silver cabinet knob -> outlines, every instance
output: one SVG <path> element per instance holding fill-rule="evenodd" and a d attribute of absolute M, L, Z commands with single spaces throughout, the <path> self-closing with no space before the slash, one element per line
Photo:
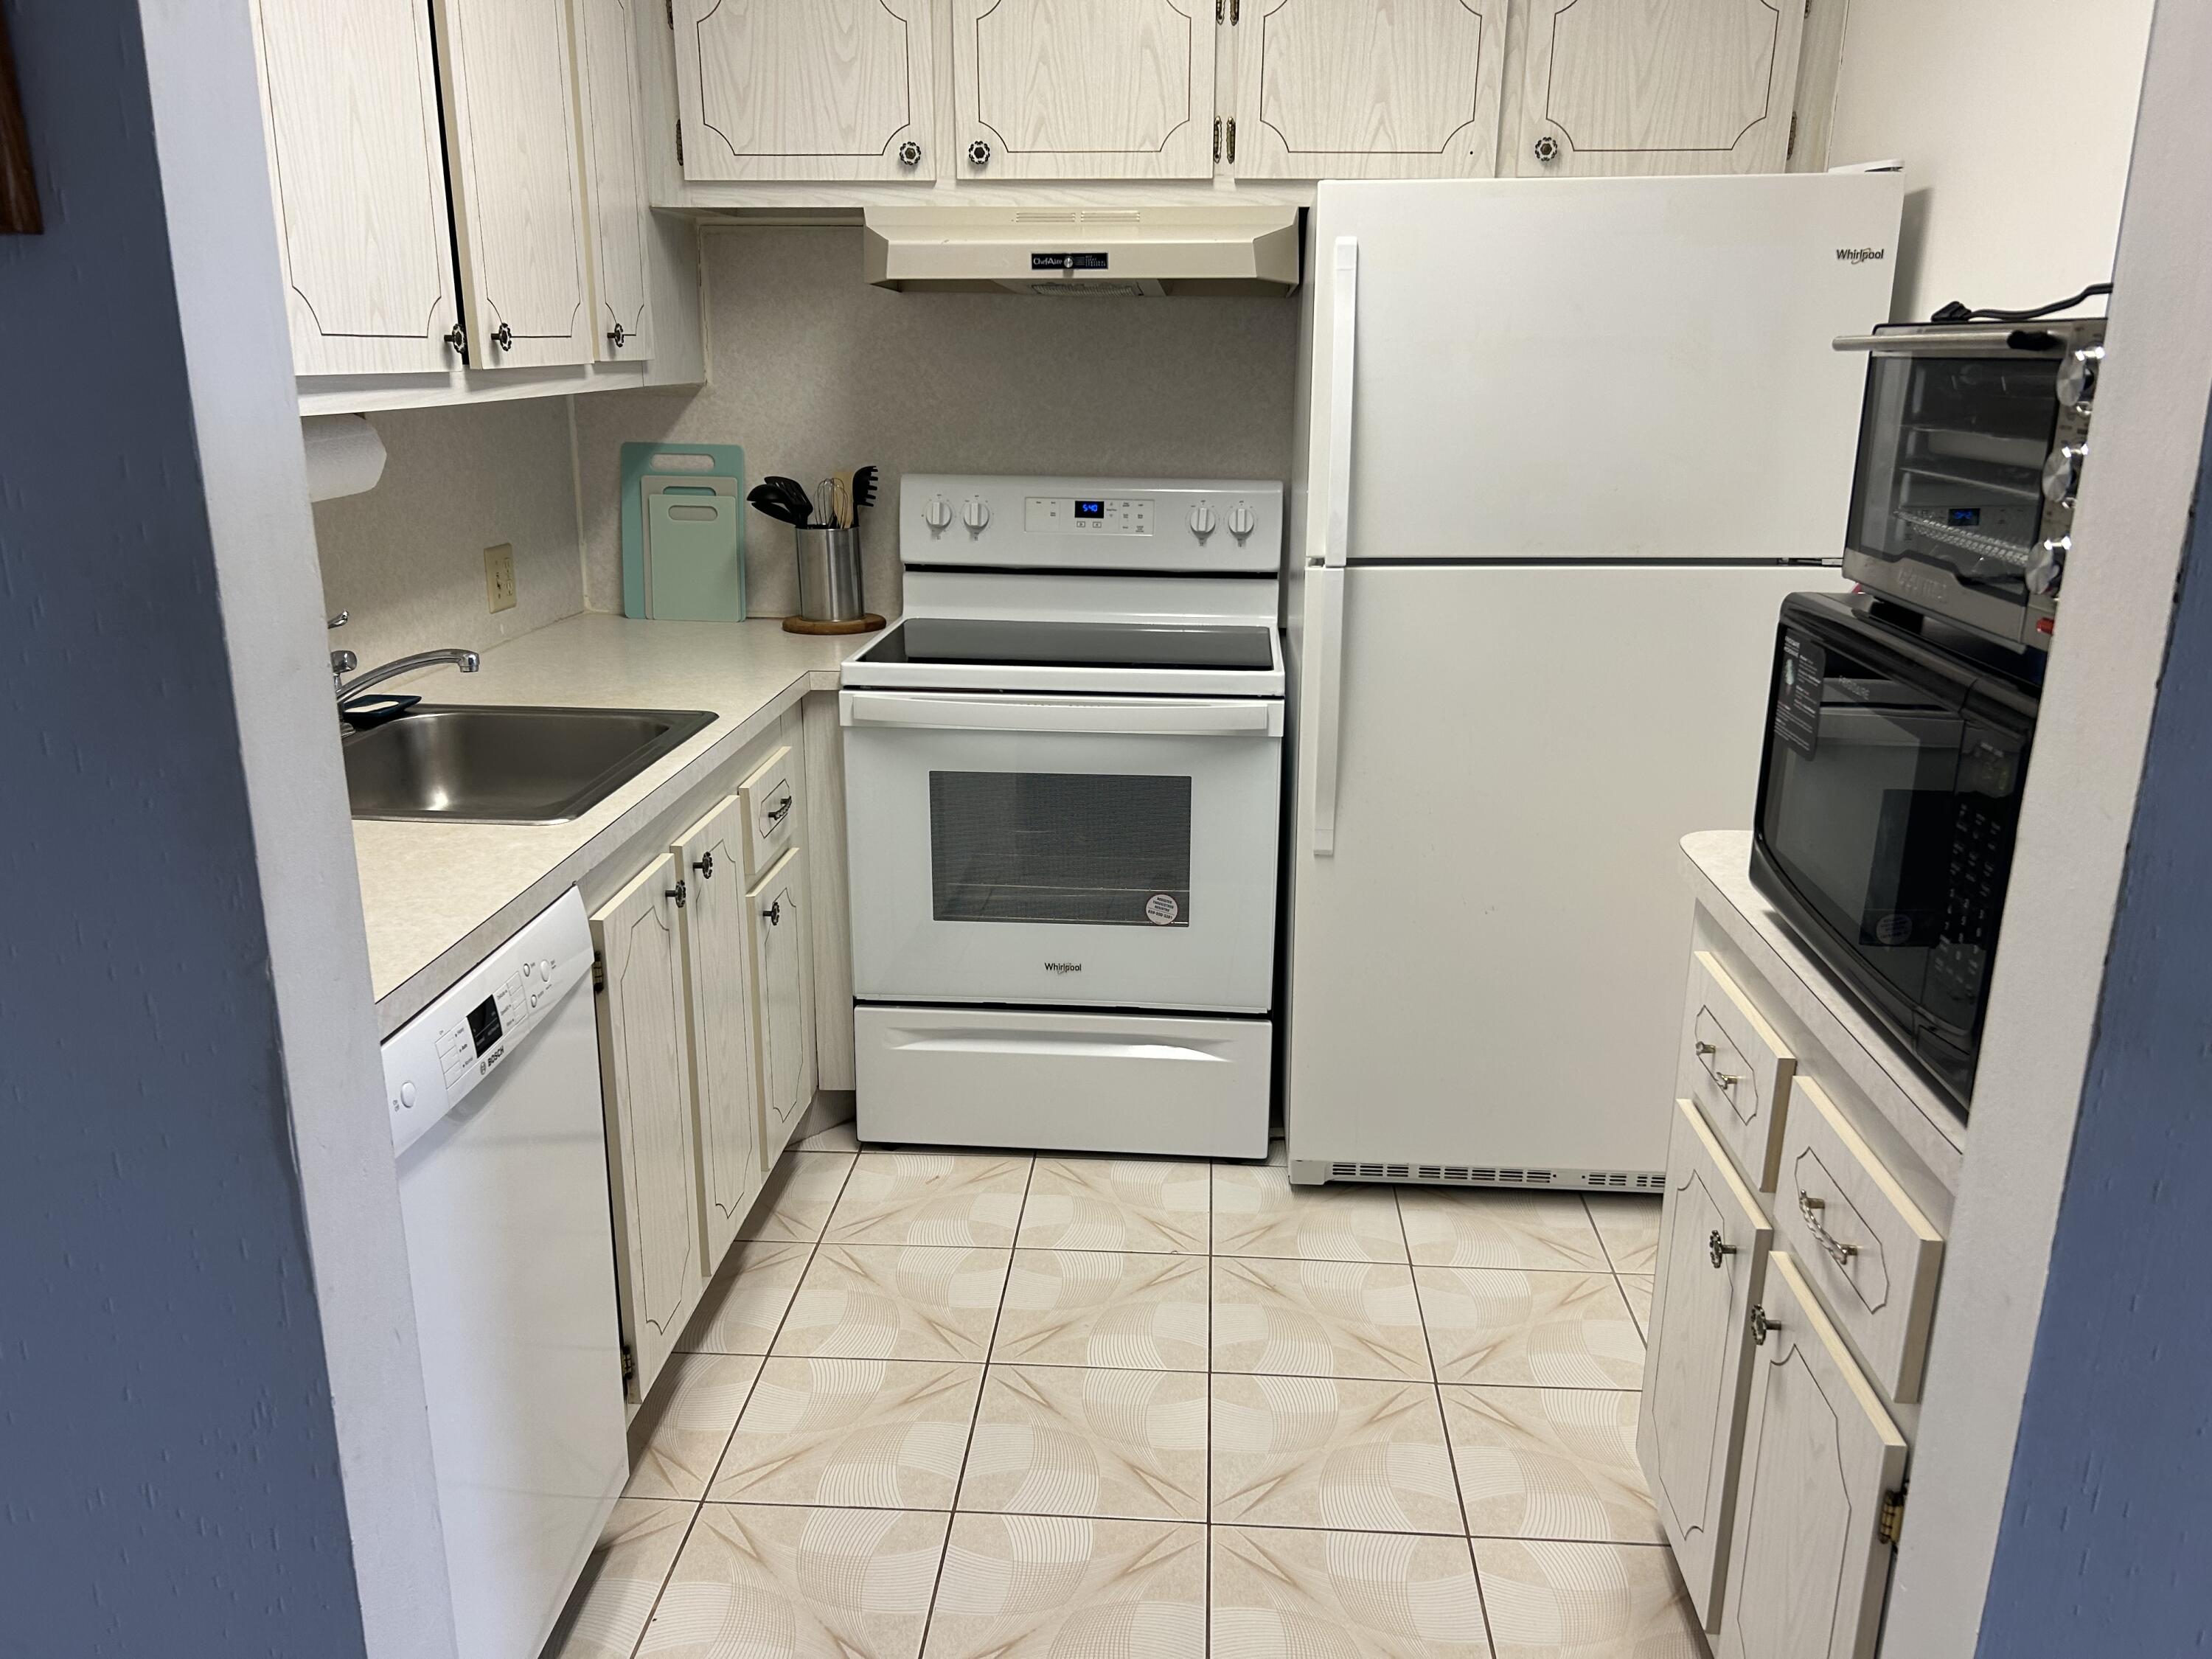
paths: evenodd
<path fill-rule="evenodd" d="M 1547 165 L 1556 161 L 1559 155 L 1561 148 L 1557 139 L 1553 135 L 1546 134 L 1536 140 L 1533 147 L 1533 154 L 1539 161 Z"/>
<path fill-rule="evenodd" d="M 902 166 L 910 169 L 919 166 L 924 154 L 921 145 L 912 138 L 900 144 L 896 152 L 896 158 Z"/>
<path fill-rule="evenodd" d="M 491 341 L 502 350 L 508 350 L 513 348 L 514 338 L 510 326 L 503 321 L 499 328 L 490 335 Z"/>
<path fill-rule="evenodd" d="M 618 351 L 623 349 L 628 337 L 627 331 L 623 324 L 617 322 L 614 328 L 608 331 L 606 337 L 613 349 Z"/>
<path fill-rule="evenodd" d="M 443 343 L 453 352 L 465 360 L 467 353 L 467 336 L 465 324 L 458 321 L 442 337 Z"/>
<path fill-rule="evenodd" d="M 1721 1232 L 1716 1228 L 1710 1232 L 1708 1242 L 1708 1255 L 1711 1267 L 1717 1270 L 1723 1266 L 1726 1257 L 1736 1253 L 1734 1248 L 1724 1244 Z"/>
<path fill-rule="evenodd" d="M 978 168 L 988 167 L 993 151 L 988 143 L 979 138 L 972 141 L 968 147 L 967 155 L 970 164 Z"/>

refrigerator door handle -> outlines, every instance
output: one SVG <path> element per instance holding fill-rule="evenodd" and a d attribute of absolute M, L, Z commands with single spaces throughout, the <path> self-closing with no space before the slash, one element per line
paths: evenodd
<path fill-rule="evenodd" d="M 1334 302 L 1331 324 L 1331 375 L 1327 451 L 1328 501 L 1322 556 L 1308 572 L 1315 586 L 1308 627 L 1321 635 L 1310 647 L 1316 660 L 1313 707 L 1315 754 L 1310 814 L 1312 853 L 1316 856 L 1333 856 L 1337 801 L 1343 660 L 1344 600 L 1349 522 L 1358 289 L 1358 240 L 1342 236 L 1334 242 Z"/>

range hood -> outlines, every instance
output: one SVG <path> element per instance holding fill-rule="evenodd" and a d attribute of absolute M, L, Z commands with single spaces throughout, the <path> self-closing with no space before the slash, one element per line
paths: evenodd
<path fill-rule="evenodd" d="M 1300 254 L 1297 209 L 1278 206 L 994 207 L 964 206 L 869 208 L 865 213 L 866 276 L 870 283 L 902 291 L 1006 291 L 1054 296 L 1284 294 L 1297 286 Z"/>

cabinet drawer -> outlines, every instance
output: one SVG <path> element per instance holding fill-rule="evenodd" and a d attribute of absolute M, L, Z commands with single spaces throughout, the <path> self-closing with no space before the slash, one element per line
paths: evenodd
<path fill-rule="evenodd" d="M 1717 1627 L 1750 1371 L 1749 1310 L 1760 1295 L 1773 1229 L 1700 1113 L 1689 1101 L 1678 1100 L 1673 1129 L 1638 1434 L 1638 1456 L 1693 1606 L 1709 1631 Z"/>
<path fill-rule="evenodd" d="M 1682 1082 L 1741 1170 L 1758 1191 L 1774 1191 L 1796 1058 L 1713 956 L 1697 951 L 1692 957 L 1683 1041 Z"/>
<path fill-rule="evenodd" d="M 780 745 L 738 787 L 748 830 L 744 879 L 749 887 L 772 868 L 793 842 L 797 815 L 797 771 L 793 748 Z"/>
<path fill-rule="evenodd" d="M 1870 1659 L 1878 1635 L 1907 1449 L 1905 1441 L 1820 1311 L 1792 1255 L 1778 1249 L 1770 1257 L 1759 1307 L 1753 1314 L 1753 1373 L 1721 1626 L 1714 1649 L 1718 1659 Z"/>
<path fill-rule="evenodd" d="M 1784 1144 L 1781 1179 L 1775 1206 L 1779 1240 L 1798 1256 L 1802 1270 L 1828 1312 L 1864 1356 L 1874 1380 L 1893 1401 L 1912 1401 L 1918 1397 L 1943 1244 L 1942 1236 L 1900 1188 L 1817 1084 L 1800 1079 Z"/>

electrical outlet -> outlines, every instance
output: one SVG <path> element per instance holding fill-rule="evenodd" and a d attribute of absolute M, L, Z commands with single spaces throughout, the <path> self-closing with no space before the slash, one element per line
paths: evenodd
<path fill-rule="evenodd" d="M 516 603 L 516 588 L 514 550 L 511 544 L 501 544 L 484 550 L 484 562 L 489 611 L 495 612 L 513 608 Z"/>

